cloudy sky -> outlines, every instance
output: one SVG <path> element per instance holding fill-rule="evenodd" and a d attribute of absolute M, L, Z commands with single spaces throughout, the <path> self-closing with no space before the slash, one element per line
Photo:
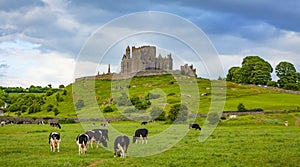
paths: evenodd
<path fill-rule="evenodd" d="M 199 76 L 217 78 L 220 73 L 214 71 L 206 72 L 203 66 L 211 64 L 204 58 L 198 61 L 190 58 L 191 54 L 183 44 L 176 45 L 177 41 L 161 33 L 152 33 L 136 34 L 132 37 L 132 32 L 141 32 L 152 26 L 156 29 L 160 28 L 162 32 L 166 27 L 171 34 L 180 33 L 187 41 L 201 37 L 193 34 L 191 30 L 184 26 L 185 23 L 194 25 L 202 31 L 215 48 L 225 75 L 231 66 L 240 66 L 243 58 L 250 55 L 258 55 L 270 63 L 274 68 L 281 61 L 288 61 L 293 63 L 298 71 L 300 71 L 300 1 L 295 0 L 277 1 L 266 0 L 242 1 L 233 0 L 221 1 L 173 0 L 167 1 L 150 0 L 138 1 L 124 0 L 119 3 L 105 0 L 95 1 L 87 0 L 83 1 L 77 0 L 0 0 L 0 86 L 20 86 L 27 87 L 31 85 L 45 86 L 49 84 L 56 86 L 73 82 L 78 64 L 83 63 L 88 68 L 80 68 L 83 74 L 94 74 L 98 71 L 104 72 L 108 63 L 112 65 L 112 70 L 118 72 L 121 58 L 127 45 L 156 45 L 163 51 L 170 52 L 181 61 L 175 65 L 183 63 L 192 63 L 196 66 Z M 142 17 L 140 21 L 130 20 L 136 12 L 141 13 L 151 11 L 162 12 L 162 16 L 154 15 Z M 93 57 L 96 59 L 82 58 L 89 55 L 88 50 L 98 50 L 99 53 L 106 52 L 107 56 Z M 115 44 L 109 50 L 102 50 L 105 42 L 114 39 Z M 126 38 L 118 39 L 120 34 L 130 35 Z M 89 42 L 94 39 L 100 40 L 95 42 Z M 177 18 L 183 19 L 182 24 Z M 130 19 L 124 23 L 124 18 Z M 176 19 L 168 18 L 173 15 Z M 165 43 L 172 44 L 173 48 Z M 105 27 L 110 29 L 104 31 Z M 272 77 L 276 80 L 274 73 Z"/>

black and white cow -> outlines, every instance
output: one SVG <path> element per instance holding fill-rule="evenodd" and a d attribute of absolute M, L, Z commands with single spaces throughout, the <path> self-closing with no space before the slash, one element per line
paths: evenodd
<path fill-rule="evenodd" d="M 92 129 L 94 130 L 90 130 L 85 133 L 90 137 L 90 144 L 92 149 L 93 147 L 93 142 L 96 142 L 97 143 L 96 147 L 98 148 L 99 143 L 103 143 L 101 144 L 105 147 L 107 147 L 107 142 L 101 130 L 102 129 Z"/>
<path fill-rule="evenodd" d="M 59 128 L 60 130 L 61 128 L 61 127 L 59 123 L 54 123 L 52 122 L 51 121 L 50 126 Z"/>
<path fill-rule="evenodd" d="M 133 137 L 133 143 L 136 143 L 137 145 L 139 139 L 140 141 L 141 139 L 142 144 L 144 144 L 144 139 L 146 144 L 147 144 L 147 142 L 148 130 L 144 128 L 142 129 L 138 129 L 135 131 L 135 135 Z"/>
<path fill-rule="evenodd" d="M 197 130 L 197 129 L 201 130 L 200 126 L 198 125 L 200 124 L 189 124 L 189 129 L 195 128 L 193 129 Z"/>
<path fill-rule="evenodd" d="M 103 138 L 103 139 L 107 141 L 108 143 L 109 139 L 108 134 L 108 129 L 98 129 L 102 132 Z"/>
<path fill-rule="evenodd" d="M 54 153 L 56 148 L 58 153 L 59 151 L 60 143 L 61 139 L 60 137 L 60 133 L 56 132 L 51 132 L 49 136 L 49 140 L 50 148 L 51 152 L 52 150 Z"/>
<path fill-rule="evenodd" d="M 125 158 L 126 157 L 127 149 L 128 151 L 129 142 L 130 142 L 128 137 L 126 136 L 119 136 L 115 139 L 114 144 L 114 157 L 118 156 L 117 155 L 122 158 Z"/>
<path fill-rule="evenodd" d="M 87 148 L 88 143 L 89 145 L 90 139 L 90 138 L 87 134 L 83 133 L 84 134 L 79 134 L 76 138 L 76 142 L 79 148 L 79 154 L 86 154 Z"/>

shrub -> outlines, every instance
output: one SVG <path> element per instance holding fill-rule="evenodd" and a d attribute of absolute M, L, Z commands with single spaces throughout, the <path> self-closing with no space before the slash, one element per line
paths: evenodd
<path fill-rule="evenodd" d="M 176 105 L 171 106 L 169 113 L 168 118 L 170 121 L 171 122 L 177 121 L 175 122 L 177 123 L 181 123 L 186 121 L 187 120 L 188 112 L 188 108 L 184 105 L 178 104 L 174 104 Z"/>
<path fill-rule="evenodd" d="M 58 109 L 56 108 L 54 108 L 53 111 L 55 116 L 56 116 L 60 113 Z"/>
<path fill-rule="evenodd" d="M 247 111 L 247 110 L 243 104 L 241 102 L 237 107 L 237 108 L 239 112 L 243 112 Z"/>
<path fill-rule="evenodd" d="M 158 94 L 148 93 L 146 97 L 146 100 L 156 99 L 160 98 L 160 94 Z"/>
<path fill-rule="evenodd" d="M 269 81 L 268 83 L 267 81 L 267 86 L 276 87 L 278 87 L 278 83 L 275 81 Z"/>
<path fill-rule="evenodd" d="M 299 90 L 299 87 L 297 83 L 288 83 L 286 84 L 285 84 L 283 88 L 289 90 Z"/>
<path fill-rule="evenodd" d="M 84 107 L 84 101 L 80 99 L 76 102 L 76 104 L 75 105 L 77 109 L 80 109 Z"/>
<path fill-rule="evenodd" d="M 210 114 L 209 112 L 207 119 L 209 122 L 209 124 L 214 124 L 218 123 L 219 119 L 219 114 L 216 112 L 211 112 Z"/>
<path fill-rule="evenodd" d="M 108 106 L 106 106 L 103 110 L 104 113 L 113 112 L 113 111 L 112 107 Z"/>
<path fill-rule="evenodd" d="M 150 115 L 152 120 L 165 121 L 166 119 L 165 115 L 165 111 L 162 109 L 158 107 L 153 107 L 150 111 Z"/>
<path fill-rule="evenodd" d="M 54 106 L 51 104 L 50 103 L 47 107 L 47 112 L 53 111 L 52 110 Z"/>

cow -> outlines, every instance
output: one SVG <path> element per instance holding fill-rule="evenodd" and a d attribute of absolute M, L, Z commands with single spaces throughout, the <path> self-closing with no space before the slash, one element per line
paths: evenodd
<path fill-rule="evenodd" d="M 142 124 L 140 125 L 145 125 L 149 122 L 146 121 L 144 121 L 140 123 Z"/>
<path fill-rule="evenodd" d="M 90 137 L 90 144 L 92 149 L 93 147 L 93 142 L 96 142 L 97 143 L 96 147 L 98 148 L 99 143 L 103 143 L 101 144 L 105 147 L 107 147 L 107 142 L 101 130 L 99 129 L 92 129 L 94 130 L 90 130 L 85 133 L 86 134 Z"/>
<path fill-rule="evenodd" d="M 104 140 L 109 141 L 108 133 L 108 129 L 98 129 L 102 132 L 103 138 Z"/>
<path fill-rule="evenodd" d="M 57 128 L 61 129 L 61 127 L 59 123 L 55 123 L 51 122 L 50 125 L 50 126 L 55 127 L 59 127 Z"/>
<path fill-rule="evenodd" d="M 87 134 L 83 133 L 81 134 L 79 134 L 76 138 L 76 142 L 79 148 L 79 154 L 86 154 L 87 150 L 87 145 L 89 144 L 90 140 L 90 138 Z"/>
<path fill-rule="evenodd" d="M 103 128 L 107 126 L 108 126 L 108 122 L 104 123 L 102 123 L 101 122 L 100 127 L 104 127 Z"/>
<path fill-rule="evenodd" d="M 1 121 L 1 125 L 2 127 L 7 123 L 5 121 Z"/>
<path fill-rule="evenodd" d="M 237 115 L 229 115 L 229 119 L 236 119 L 237 117 Z"/>
<path fill-rule="evenodd" d="M 142 129 L 138 129 L 135 131 L 135 135 L 133 137 L 133 143 L 139 144 L 138 143 L 137 139 L 138 140 L 141 140 L 143 145 L 144 143 L 144 139 L 146 144 L 147 144 L 147 142 L 148 130 L 144 128 Z"/>
<path fill-rule="evenodd" d="M 201 130 L 200 126 L 198 125 L 200 124 L 189 124 L 189 129 L 195 128 L 193 129 L 197 130 L 197 129 Z"/>
<path fill-rule="evenodd" d="M 126 157 L 127 149 L 128 151 L 129 142 L 130 142 L 128 137 L 124 135 L 125 136 L 119 136 L 115 139 L 114 144 L 114 157 L 118 156 L 117 155 L 122 158 L 125 158 Z"/>
<path fill-rule="evenodd" d="M 49 136 L 49 140 L 50 148 L 51 152 L 52 150 L 54 153 L 56 148 L 58 153 L 59 151 L 59 149 L 61 140 L 60 133 L 56 132 L 51 132 Z"/>

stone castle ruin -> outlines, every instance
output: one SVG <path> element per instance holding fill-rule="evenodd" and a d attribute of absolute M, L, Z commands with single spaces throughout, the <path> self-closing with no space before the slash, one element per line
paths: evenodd
<path fill-rule="evenodd" d="M 156 57 L 156 47 L 154 46 L 144 46 L 136 48 L 134 45 L 130 51 L 129 45 L 126 49 L 126 53 L 123 55 L 121 63 L 121 70 L 120 74 L 128 74 L 146 70 L 157 70 L 172 71 L 173 69 L 173 60 L 171 54 L 168 54 L 167 57 L 162 57 L 160 53 L 158 57 Z"/>
<path fill-rule="evenodd" d="M 99 73 L 95 76 L 88 76 L 76 79 L 75 81 L 90 79 L 101 79 L 99 80 L 112 79 L 126 79 L 135 76 L 149 76 L 153 75 L 172 74 L 177 74 L 186 75 L 190 76 L 197 77 L 196 73 L 196 69 L 193 68 L 193 65 L 186 64 L 182 66 L 180 66 L 180 70 L 173 70 L 173 59 L 170 53 L 165 58 L 160 54 L 156 58 L 156 46 L 142 46 L 137 48 L 134 46 L 132 46 L 131 51 L 129 46 L 127 46 L 125 53 L 122 58 L 121 65 L 121 69 L 120 73 L 111 73 L 110 69 L 110 65 L 108 65 L 108 72 L 105 74 L 101 74 Z"/>

